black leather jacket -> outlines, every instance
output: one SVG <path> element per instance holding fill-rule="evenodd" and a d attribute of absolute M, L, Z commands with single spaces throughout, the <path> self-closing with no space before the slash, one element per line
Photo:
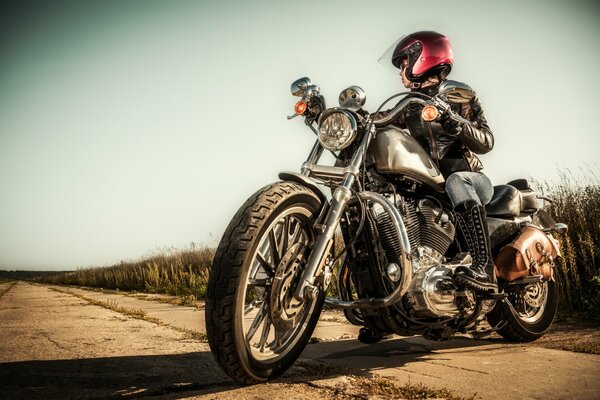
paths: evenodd
<path fill-rule="evenodd" d="M 402 128 L 407 128 L 412 136 L 416 139 L 431 156 L 434 162 L 439 166 L 440 170 L 445 178 L 456 171 L 480 171 L 483 167 L 482 162 L 472 153 L 483 154 L 492 150 L 494 143 L 493 135 L 484 115 L 479 98 L 475 96 L 469 103 L 455 104 L 450 103 L 452 111 L 471 122 L 460 122 L 445 118 L 438 122 L 427 122 L 422 120 L 421 115 L 422 106 L 418 105 L 411 106 L 402 113 L 395 124 Z M 439 85 L 428 87 L 417 91 L 432 96 L 437 94 Z"/>

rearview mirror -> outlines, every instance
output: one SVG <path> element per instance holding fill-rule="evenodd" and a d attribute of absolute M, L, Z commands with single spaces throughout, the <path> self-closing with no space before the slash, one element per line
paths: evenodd
<path fill-rule="evenodd" d="M 467 85 L 463 83 L 455 81 L 450 80 L 446 80 L 440 84 L 439 90 L 439 94 L 447 101 L 453 103 L 469 103 L 476 95 L 474 91 Z"/>
<path fill-rule="evenodd" d="M 303 77 L 294 81 L 291 85 L 291 92 L 293 96 L 302 97 L 307 88 L 311 85 L 311 80 L 307 77 Z"/>

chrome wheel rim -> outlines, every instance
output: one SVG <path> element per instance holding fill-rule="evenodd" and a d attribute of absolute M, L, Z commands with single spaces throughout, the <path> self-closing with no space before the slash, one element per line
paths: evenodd
<path fill-rule="evenodd" d="M 242 331 L 247 349 L 254 359 L 265 362 L 275 362 L 288 354 L 300 338 L 317 302 L 312 301 L 298 302 L 292 295 L 304 265 L 306 255 L 314 239 L 311 230 L 311 222 L 312 212 L 303 206 L 295 206 L 287 209 L 277 216 L 264 232 L 252 256 L 249 269 L 245 279 L 245 288 L 242 303 Z"/>
<path fill-rule="evenodd" d="M 511 297 L 511 301 L 516 312 L 519 318 L 523 321 L 531 324 L 536 323 L 541 319 L 544 314 L 548 299 L 548 282 L 539 283 L 531 284 L 517 290 Z"/>

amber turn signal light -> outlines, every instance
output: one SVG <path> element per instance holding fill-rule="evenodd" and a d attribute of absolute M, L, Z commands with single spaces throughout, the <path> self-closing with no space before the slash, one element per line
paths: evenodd
<path fill-rule="evenodd" d="M 422 113 L 421 115 L 423 120 L 429 122 L 433 121 L 438 117 L 439 113 L 436 107 L 432 105 L 427 105 L 422 109 Z"/>
<path fill-rule="evenodd" d="M 294 109 L 295 113 L 299 115 L 303 115 L 307 108 L 307 104 L 303 101 L 299 101 L 295 104 Z"/>

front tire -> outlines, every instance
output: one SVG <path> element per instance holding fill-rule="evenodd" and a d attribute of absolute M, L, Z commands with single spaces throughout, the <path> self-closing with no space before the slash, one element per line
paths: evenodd
<path fill-rule="evenodd" d="M 322 205 L 318 197 L 310 189 L 291 182 L 279 182 L 263 188 L 248 199 L 232 219 L 222 238 L 215 255 L 209 278 L 206 301 L 206 329 L 210 347 L 217 362 L 227 375 L 240 383 L 251 384 L 262 382 L 279 376 L 293 364 L 303 350 L 316 326 L 324 301 L 324 292 L 314 300 L 296 301 L 292 295 L 301 275 L 314 239 L 313 224 Z"/>
<path fill-rule="evenodd" d="M 542 337 L 552 324 L 558 307 L 558 286 L 555 280 L 529 285 L 510 293 L 508 297 L 498 302 L 494 308 L 487 316 L 488 321 L 492 327 L 504 324 L 497 332 L 503 337 L 511 341 L 522 342 L 530 342 Z"/>

